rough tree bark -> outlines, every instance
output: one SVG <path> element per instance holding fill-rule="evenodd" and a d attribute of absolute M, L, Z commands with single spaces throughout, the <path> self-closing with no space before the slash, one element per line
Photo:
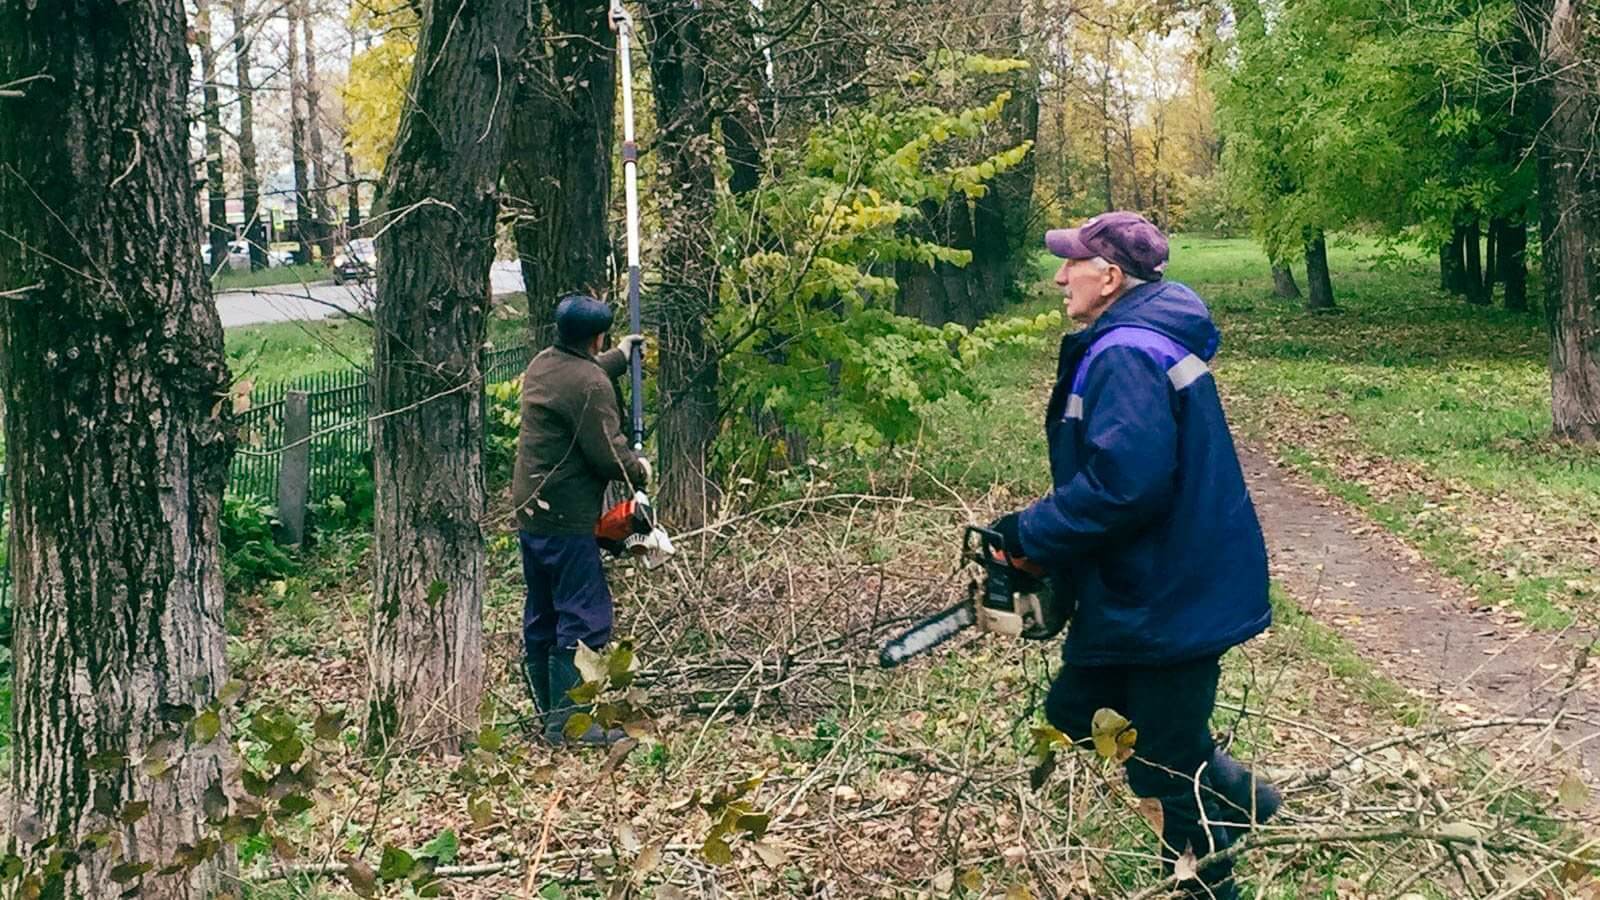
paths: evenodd
<path fill-rule="evenodd" d="M 1539 131 L 1540 201 L 1543 208 L 1546 311 L 1550 329 L 1553 427 L 1557 437 L 1589 443 L 1600 442 L 1600 163 L 1595 162 L 1595 123 L 1600 117 L 1600 82 L 1592 51 L 1596 22 L 1581 0 L 1523 0 L 1542 27 L 1540 72 L 1544 77 L 1535 84 L 1545 126 Z"/>
<path fill-rule="evenodd" d="M 533 72 L 519 85 L 512 115 L 512 145 L 505 180 L 508 204 L 518 210 L 514 233 L 528 297 L 530 338 L 536 349 L 552 342 L 554 308 L 562 297 L 575 292 L 607 297 L 612 285 L 608 215 L 610 203 L 616 103 L 614 38 L 609 28 L 606 0 L 546 0 L 548 37 L 535 41 Z"/>
<path fill-rule="evenodd" d="M 1293 270 L 1288 264 L 1278 263 L 1273 263 L 1271 267 L 1274 283 L 1274 294 L 1280 298 L 1287 299 L 1300 299 L 1302 295 L 1298 286 L 1295 281 Z"/>
<path fill-rule="evenodd" d="M 311 201 L 306 152 L 306 120 L 303 108 L 303 96 L 304 90 L 299 49 L 301 6 L 300 0 L 289 0 L 283 8 L 287 27 L 287 65 L 290 89 L 289 94 L 292 168 L 294 181 L 295 217 L 295 238 L 298 244 L 299 262 L 306 264 L 312 262 L 311 244 L 314 231 L 314 215 Z"/>
<path fill-rule="evenodd" d="M 318 74 L 315 35 L 309 5 L 301 0 L 301 19 L 305 60 L 305 93 L 306 127 L 309 147 L 316 239 L 324 264 L 330 264 L 335 251 L 332 224 L 333 219 L 329 170 L 324 144 L 321 117 L 321 87 Z"/>
<path fill-rule="evenodd" d="M 158 871 L 209 834 L 203 798 L 230 766 L 226 740 L 195 741 L 177 721 L 215 700 L 225 675 L 219 511 L 231 450 L 223 335 L 198 254 L 201 226 L 189 159 L 185 103 L 190 69 L 184 6 L 180 1 L 59 3 L 0 0 L 0 83 L 31 75 L 18 97 L 0 97 L 0 275 L 0 383 L 3 387 L 13 549 L 15 697 L 8 832 L 30 839 L 59 834 L 83 855 L 80 864 L 46 876 L 42 897 L 114 898 L 137 884 L 113 882 L 110 869 L 118 863 L 148 864 L 141 897 L 202 899 L 222 889 L 223 854 L 165 876 Z M 116 837 L 121 849 L 93 850 L 79 842 L 94 833 Z M 149 803 L 147 813 L 125 826 L 117 815 L 133 801 Z"/>
<path fill-rule="evenodd" d="M 1335 309 L 1335 301 L 1331 283 L 1331 275 L 1328 265 L 1325 235 L 1321 229 L 1308 229 L 1306 236 L 1306 248 L 1305 252 L 1309 293 L 1307 300 L 1307 309 L 1311 311 L 1329 311 Z"/>
<path fill-rule="evenodd" d="M 260 221 L 259 179 L 254 131 L 254 92 L 251 73 L 252 30 L 254 25 L 246 11 L 246 0 L 231 0 L 231 11 L 233 19 L 237 90 L 240 118 L 237 142 L 241 168 L 241 189 L 245 234 L 250 250 L 251 270 L 267 268 L 270 224 Z"/>
<path fill-rule="evenodd" d="M 196 0 L 195 41 L 199 46 L 202 63 L 202 99 L 204 106 L 202 113 L 205 130 L 207 192 L 207 242 L 210 248 L 211 271 L 225 270 L 229 264 L 229 244 L 232 238 L 226 215 L 226 198 L 219 91 L 216 81 L 216 51 L 212 40 L 210 6 L 209 0 Z"/>
<path fill-rule="evenodd" d="M 646 0 L 644 7 L 651 40 L 650 66 L 659 134 L 656 183 L 662 197 L 660 285 L 655 291 L 660 323 L 659 373 L 660 411 L 656 433 L 661 475 L 656 495 L 664 515 L 681 529 L 699 527 L 718 501 L 715 487 L 705 476 L 708 455 L 717 422 L 717 368 L 707 345 L 706 324 L 715 310 L 717 271 L 711 253 L 715 192 L 711 113 L 707 105 L 706 43 L 698 0 Z"/>
<path fill-rule="evenodd" d="M 486 499 L 481 455 L 483 443 L 481 351 L 485 340 L 500 174 L 505 157 L 511 92 L 526 33 L 525 4 L 516 0 L 455 0 L 424 5 L 407 104 L 388 163 L 381 199 L 390 219 L 378 242 L 372 441 L 375 469 L 376 593 L 371 622 L 368 740 L 377 745 L 403 739 L 410 746 L 447 752 L 476 727 L 483 680 L 482 599 L 485 586 L 483 527 Z"/>

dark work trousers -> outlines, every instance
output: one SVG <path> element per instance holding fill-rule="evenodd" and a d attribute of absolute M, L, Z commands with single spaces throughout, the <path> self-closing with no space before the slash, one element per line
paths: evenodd
<path fill-rule="evenodd" d="M 1088 668 L 1065 665 L 1050 688 L 1045 711 L 1051 724 L 1081 746 L 1090 747 L 1092 717 L 1102 706 L 1123 714 L 1137 731 L 1133 755 L 1126 763 L 1127 783 L 1137 796 L 1158 799 L 1163 811 L 1163 871 L 1170 875 L 1176 858 L 1189 848 L 1197 858 L 1229 847 L 1234 836 L 1229 829 L 1213 824 L 1209 830 L 1202 826 L 1193 775 L 1211 757 L 1214 745 L 1209 725 L 1215 702 L 1219 673 L 1219 657 L 1208 657 L 1168 667 L 1105 666 Z M 1233 897 L 1232 864 L 1228 862 L 1201 867 L 1202 885 L 1190 882 L 1182 886 L 1192 897 Z M 1199 793 L 1208 822 L 1227 819 L 1213 792 L 1203 788 Z"/>
<path fill-rule="evenodd" d="M 564 650 L 576 649 L 579 640 L 596 651 L 609 642 L 613 625 L 613 600 L 606 582 L 598 545 L 593 535 L 537 535 L 519 531 L 523 569 L 527 588 L 523 620 L 524 647 L 554 646 Z"/>

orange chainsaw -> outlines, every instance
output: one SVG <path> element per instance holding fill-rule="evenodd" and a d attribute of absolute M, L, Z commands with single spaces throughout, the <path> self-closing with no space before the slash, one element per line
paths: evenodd
<path fill-rule="evenodd" d="M 653 510 L 645 493 L 639 490 L 634 496 L 615 505 L 602 516 L 595 529 L 595 535 L 600 547 L 619 557 L 642 558 L 647 569 L 653 569 L 676 551 L 665 530 L 657 523 Z"/>
<path fill-rule="evenodd" d="M 883 668 L 891 668 L 944 643 L 969 627 L 1013 637 L 1044 641 L 1060 633 L 1074 611 L 1074 596 L 1059 587 L 1040 565 L 1024 558 L 1005 553 L 1002 535 L 989 529 L 969 524 L 963 536 L 963 562 L 977 565 L 981 575 L 969 581 L 967 599 L 917 624 L 883 646 L 878 660 Z"/>

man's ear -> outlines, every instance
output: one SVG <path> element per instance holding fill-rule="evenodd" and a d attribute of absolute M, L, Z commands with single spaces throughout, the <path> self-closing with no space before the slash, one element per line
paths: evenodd
<path fill-rule="evenodd" d="M 1119 265 L 1112 263 L 1105 270 L 1107 276 L 1103 290 L 1103 296 L 1116 296 L 1120 291 L 1123 285 L 1125 277 L 1123 271 Z"/>

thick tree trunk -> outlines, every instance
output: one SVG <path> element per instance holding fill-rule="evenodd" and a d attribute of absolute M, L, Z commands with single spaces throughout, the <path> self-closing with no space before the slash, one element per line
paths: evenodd
<path fill-rule="evenodd" d="M 189 158 L 185 105 L 190 67 L 184 7 L 180 0 L 79 4 L 0 0 L 0 84 L 31 74 L 19 97 L 0 98 L 0 250 L 0 382 L 3 386 L 14 586 L 14 694 L 9 835 L 64 836 L 60 847 L 83 854 L 80 864 L 46 876 L 43 897 L 114 898 L 142 883 L 143 898 L 205 898 L 223 889 L 224 853 L 164 876 L 159 871 L 209 834 L 203 796 L 222 785 L 231 760 L 226 739 L 194 740 L 180 722 L 215 700 L 225 676 L 219 509 L 231 454 L 223 334 L 198 255 L 201 229 Z M 113 882 L 111 868 L 128 863 L 152 867 L 131 882 Z M 134 802 L 150 804 L 145 815 L 118 816 Z M 85 842 L 97 834 L 117 847 L 95 850 Z"/>
<path fill-rule="evenodd" d="M 361 224 L 359 185 L 356 175 L 352 154 L 347 148 L 344 152 L 344 169 L 346 184 L 346 223 L 352 231 L 359 228 Z"/>
<path fill-rule="evenodd" d="M 1274 263 L 1272 267 L 1275 295 L 1284 299 L 1298 299 L 1302 296 L 1299 288 L 1294 279 L 1293 269 L 1289 265 Z"/>
<path fill-rule="evenodd" d="M 1306 248 L 1305 252 L 1309 293 L 1307 300 L 1307 309 L 1316 312 L 1333 310 L 1336 306 L 1331 283 L 1331 275 L 1328 265 L 1325 235 L 1319 228 L 1307 231 Z"/>
<path fill-rule="evenodd" d="M 202 115 L 205 126 L 207 193 L 207 241 L 210 247 L 211 272 L 223 271 L 229 265 L 229 244 L 233 235 L 227 223 L 220 102 L 216 76 L 216 52 L 212 41 L 210 6 L 209 0 L 197 0 L 195 27 L 202 63 L 202 95 L 204 107 Z"/>
<path fill-rule="evenodd" d="M 314 31 L 309 6 L 301 0 L 301 19 L 304 41 L 306 127 L 310 153 L 311 181 L 313 188 L 312 207 L 315 213 L 315 231 L 320 253 L 325 264 L 330 264 L 335 251 L 332 227 L 333 220 L 330 181 L 321 120 L 321 89 L 317 68 L 317 53 Z"/>
<path fill-rule="evenodd" d="M 1505 221 L 1497 245 L 1499 259 L 1497 267 L 1504 286 L 1504 303 L 1507 310 L 1519 312 L 1526 311 L 1528 307 L 1526 286 L 1527 282 L 1526 248 L 1527 238 L 1527 225 L 1519 218 Z"/>
<path fill-rule="evenodd" d="M 454 3 L 428 3 L 423 11 L 407 104 L 388 163 L 381 201 L 393 217 L 378 239 L 373 442 L 375 473 L 376 587 L 369 654 L 372 682 L 368 720 L 368 742 L 447 751 L 477 726 L 483 679 L 482 601 L 485 584 L 483 529 L 486 499 L 481 458 L 483 443 L 481 351 L 486 337 L 490 266 L 493 262 L 499 179 L 507 144 L 508 98 L 526 32 L 525 7 L 519 0 L 477 0 L 463 16 Z"/>
<path fill-rule="evenodd" d="M 530 340 L 536 348 L 552 343 L 554 308 L 563 296 L 577 292 L 607 298 L 614 283 L 608 227 L 616 110 L 615 39 L 609 27 L 606 0 L 546 0 L 549 36 L 545 37 L 533 73 L 520 83 L 513 110 L 510 161 L 504 177 L 509 202 L 518 212 L 514 233 L 528 297 Z"/>
<path fill-rule="evenodd" d="M 261 221 L 257 156 L 253 127 L 253 89 L 251 71 L 251 54 L 254 24 L 246 14 L 246 0 L 230 0 L 233 19 L 237 90 L 240 117 L 237 141 L 241 168 L 241 187 L 245 236 L 249 246 L 252 271 L 266 268 L 268 264 L 268 246 L 271 240 L 270 225 Z"/>
<path fill-rule="evenodd" d="M 1505 221 L 1498 217 L 1492 217 L 1486 233 L 1483 262 L 1482 294 L 1486 303 L 1492 298 L 1494 285 L 1500 280 L 1498 265 L 1498 240 L 1505 227 Z"/>
<path fill-rule="evenodd" d="M 290 0 L 284 6 L 288 37 L 287 62 L 290 89 L 289 93 L 292 167 L 294 180 L 295 217 L 295 236 L 298 243 L 299 262 L 309 264 L 312 260 L 311 245 L 315 229 L 306 156 L 306 121 L 303 106 L 304 89 L 299 51 L 301 0 Z"/>
<path fill-rule="evenodd" d="M 1464 237 L 1465 263 L 1463 274 L 1466 296 L 1469 303 L 1476 305 L 1484 305 L 1488 303 L 1488 297 L 1484 291 L 1484 281 L 1481 251 L 1481 237 L 1479 220 L 1475 217 L 1465 225 Z"/>
<path fill-rule="evenodd" d="M 716 308 L 718 275 L 712 255 L 715 190 L 710 111 L 707 106 L 706 45 L 696 0 L 646 0 L 644 7 L 651 39 L 650 63 L 657 121 L 661 129 L 656 181 L 663 196 L 661 228 L 661 276 L 657 299 L 661 324 L 658 378 L 661 402 L 656 439 L 662 474 L 656 496 L 665 516 L 681 529 L 699 527 L 719 500 L 715 486 L 706 478 L 707 459 L 717 424 L 717 367 L 707 345 L 706 327 Z"/>
<path fill-rule="evenodd" d="M 1541 62 L 1545 75 L 1543 108 L 1549 116 L 1539 138 L 1541 186 L 1540 197 L 1547 226 L 1544 253 L 1547 313 L 1551 334 L 1552 412 L 1556 436 L 1589 443 L 1600 442 L 1600 163 L 1595 162 L 1593 128 L 1600 110 L 1594 64 L 1584 56 L 1586 24 L 1581 1 L 1557 0 L 1550 4 L 1540 4 L 1540 15 L 1548 17 Z"/>

